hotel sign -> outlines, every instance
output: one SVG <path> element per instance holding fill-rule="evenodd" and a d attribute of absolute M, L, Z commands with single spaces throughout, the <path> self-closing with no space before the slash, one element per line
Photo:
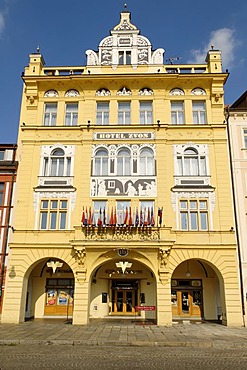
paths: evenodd
<path fill-rule="evenodd" d="M 147 132 L 143 133 L 137 132 L 125 132 L 107 133 L 108 132 L 101 133 L 96 133 L 98 132 L 94 133 L 94 140 L 151 140 L 149 139 L 153 140 L 154 138 L 154 132 Z"/>

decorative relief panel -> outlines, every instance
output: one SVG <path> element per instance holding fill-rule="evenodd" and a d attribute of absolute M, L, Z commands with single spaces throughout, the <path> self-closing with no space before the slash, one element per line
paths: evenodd
<path fill-rule="evenodd" d="M 200 88 L 195 88 L 191 91 L 191 95 L 206 95 L 206 93 L 204 89 Z"/>
<path fill-rule="evenodd" d="M 215 192 L 211 191 L 206 191 L 202 192 L 198 191 L 178 191 L 174 192 L 175 191 L 171 192 L 171 196 L 172 206 L 175 213 L 177 209 L 177 207 L 178 199 L 182 198 L 187 199 L 197 199 L 204 198 L 209 199 L 210 206 L 212 211 L 214 211 L 215 207 L 215 203 L 216 199 Z"/>
<path fill-rule="evenodd" d="M 108 176 L 106 177 L 92 177 L 91 182 L 90 189 L 92 197 L 105 197 L 109 196 L 120 197 L 126 196 L 127 197 L 157 197 L 157 190 L 156 177 L 149 177 L 143 178 L 131 176 Z"/>
<path fill-rule="evenodd" d="M 125 227 L 117 226 L 115 227 L 82 227 L 82 231 L 86 240 L 113 240 L 121 242 L 121 241 L 134 240 L 149 241 L 160 240 L 160 232 L 159 228 L 147 227 Z"/>
<path fill-rule="evenodd" d="M 39 202 L 41 198 L 50 199 L 56 198 L 57 199 L 62 199 L 60 198 L 68 199 L 70 200 L 71 208 L 71 210 L 73 210 L 75 206 L 76 200 L 76 193 L 74 190 L 70 192 L 68 191 L 56 191 L 35 191 L 33 195 L 33 202 L 34 210 L 37 211 L 39 207 Z"/>
<path fill-rule="evenodd" d="M 49 90 L 45 92 L 44 97 L 50 97 L 48 98 L 58 97 L 59 95 L 57 91 L 55 90 Z"/>
<path fill-rule="evenodd" d="M 128 88 L 124 87 L 123 88 L 117 91 L 117 95 L 121 96 L 125 96 L 128 95 L 126 96 L 132 95 L 131 89 L 130 91 Z"/>
<path fill-rule="evenodd" d="M 177 96 L 182 95 L 180 96 L 185 95 L 184 91 L 182 89 L 178 88 L 176 88 L 172 89 L 169 93 L 169 95 Z"/>
<path fill-rule="evenodd" d="M 148 88 L 143 88 L 141 89 L 140 89 L 138 94 L 141 95 L 153 95 L 153 90 Z"/>
<path fill-rule="evenodd" d="M 109 90 L 107 89 L 104 88 L 97 90 L 95 94 L 97 96 L 110 96 L 111 94 Z"/>
<path fill-rule="evenodd" d="M 78 91 L 74 89 L 72 89 L 68 90 L 65 94 L 65 97 L 78 97 L 80 95 Z"/>

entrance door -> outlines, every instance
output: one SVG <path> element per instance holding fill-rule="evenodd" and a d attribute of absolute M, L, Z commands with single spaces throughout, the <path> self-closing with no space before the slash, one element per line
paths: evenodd
<path fill-rule="evenodd" d="M 135 313 L 135 291 L 133 290 L 115 290 L 114 293 L 114 304 L 113 311 L 114 313 L 123 314 L 131 314 Z"/>

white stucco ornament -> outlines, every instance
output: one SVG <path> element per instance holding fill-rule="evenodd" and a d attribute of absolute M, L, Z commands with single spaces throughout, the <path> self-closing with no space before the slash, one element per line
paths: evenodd
<path fill-rule="evenodd" d="M 126 269 L 129 268 L 131 268 L 132 264 L 133 263 L 129 263 L 128 261 L 121 261 L 117 263 L 116 262 L 116 267 L 120 268 L 122 269 L 122 273 L 124 274 Z"/>

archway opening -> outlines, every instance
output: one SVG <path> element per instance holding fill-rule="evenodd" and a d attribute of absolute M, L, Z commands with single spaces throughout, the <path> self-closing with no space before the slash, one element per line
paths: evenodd
<path fill-rule="evenodd" d="M 68 319 L 72 318 L 73 314 L 74 288 L 74 274 L 70 267 L 62 260 L 55 258 L 47 258 L 39 261 L 29 269 L 26 275 L 27 277 L 25 312 L 25 320 L 36 318 L 42 319 L 49 318 L 59 318 Z"/>
<path fill-rule="evenodd" d="M 156 279 L 152 271 L 147 266 L 133 258 L 130 257 L 120 258 L 113 258 L 109 261 L 101 264 L 93 271 L 91 278 L 91 284 L 89 306 L 89 316 L 90 320 L 102 318 L 108 319 L 125 318 L 135 319 L 153 322 L 157 321 L 156 306 L 157 296 Z"/>
<path fill-rule="evenodd" d="M 225 298 L 223 280 L 217 269 L 210 263 L 200 259 L 189 259 L 177 266 L 172 275 L 171 284 L 171 297 L 172 315 L 173 321 L 178 320 L 204 320 L 213 321 L 218 323 L 222 323 L 222 313 L 225 312 Z"/>

